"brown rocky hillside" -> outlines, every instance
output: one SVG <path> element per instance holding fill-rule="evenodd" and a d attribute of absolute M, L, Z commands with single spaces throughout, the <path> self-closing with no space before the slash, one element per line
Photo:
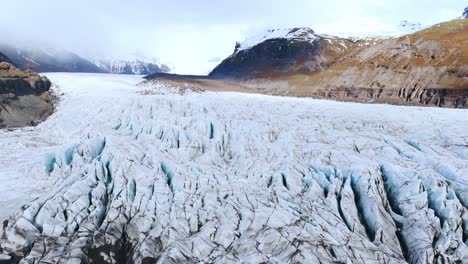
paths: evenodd
<path fill-rule="evenodd" d="M 287 78 L 291 94 L 299 96 L 318 96 L 342 99 L 371 99 L 395 103 L 418 103 L 451 107 L 468 107 L 468 19 L 463 19 L 443 23 L 410 35 L 381 41 L 371 46 L 366 46 L 355 49 L 325 70 L 318 72 L 292 75 Z"/>
<path fill-rule="evenodd" d="M 51 85 L 50 81 L 45 77 L 40 76 L 32 71 L 22 71 L 7 62 L 0 62 L 0 128 L 7 127 L 16 127 L 32 125 L 51 114 L 53 109 L 52 103 L 50 102 L 49 89 Z"/>

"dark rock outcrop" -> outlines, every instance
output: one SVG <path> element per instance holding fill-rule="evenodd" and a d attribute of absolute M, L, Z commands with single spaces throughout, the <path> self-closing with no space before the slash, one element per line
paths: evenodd
<path fill-rule="evenodd" d="M 51 82 L 45 77 L 39 75 L 29 70 L 23 71 L 19 70 L 11 64 L 4 62 L 0 62 L 0 128 L 7 127 L 18 127 L 32 125 L 45 118 L 51 114 L 54 109 L 50 100 L 49 90 L 51 86 Z"/>

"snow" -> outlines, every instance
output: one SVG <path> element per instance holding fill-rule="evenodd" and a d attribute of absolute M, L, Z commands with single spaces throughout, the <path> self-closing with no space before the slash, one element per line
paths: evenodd
<path fill-rule="evenodd" d="M 379 33 L 370 34 L 365 30 L 370 26 L 372 29 L 372 25 L 364 24 L 360 27 L 356 27 L 359 29 L 353 32 L 333 31 L 333 35 L 327 34 L 318 34 L 309 28 L 287 28 L 271 29 L 253 34 L 249 35 L 240 44 L 237 51 L 245 50 L 255 46 L 269 39 L 281 38 L 286 39 L 292 39 L 312 42 L 318 38 L 321 37 L 331 43 L 335 40 L 345 39 L 349 39 L 355 42 L 358 41 L 367 41 L 366 45 L 373 43 L 374 45 L 376 40 L 385 39 L 393 37 L 397 37 L 413 33 L 426 27 L 428 27 L 419 23 L 413 23 L 406 20 L 399 25 L 394 27 L 389 27 L 393 30 L 383 31 Z M 341 44 L 345 49 L 347 48 L 345 44 Z M 364 30 L 364 32 L 359 33 L 360 30 Z"/>
<path fill-rule="evenodd" d="M 10 223 L 0 243 L 5 252 L 21 253 L 23 248 L 35 244 L 26 260 L 57 262 L 59 257 L 71 262 L 90 257 L 85 249 L 91 245 L 93 249 L 116 244 L 123 235 L 131 248 L 131 262 L 141 263 L 145 258 L 153 258 L 163 262 L 319 262 L 358 262 L 365 258 L 370 262 L 432 262 L 436 258 L 445 258 L 446 262 L 466 261 L 468 215 L 466 207 L 468 203 L 468 110 L 349 103 L 303 98 L 278 97 L 228 92 L 143 94 L 154 87 L 137 85 L 142 76 L 58 73 L 45 74 L 54 82 L 54 89 L 64 94 L 56 113 L 36 127 L 9 131 L 0 129 L 0 209 L 0 220 L 9 217 Z M 118 254 L 111 250 L 98 253 L 110 262 Z"/>
<path fill-rule="evenodd" d="M 280 38 L 298 40 L 312 42 L 319 37 L 314 34 L 313 30 L 306 28 L 283 28 L 281 29 L 272 29 L 265 31 L 267 32 L 262 32 L 248 36 L 240 45 L 238 51 L 245 50 L 257 45 L 257 44 L 261 43 L 266 40 L 271 39 Z"/>
<path fill-rule="evenodd" d="M 92 55 L 86 58 L 93 63 L 101 69 L 107 72 L 118 74 L 123 73 L 128 73 L 129 69 L 133 74 L 142 74 L 154 71 L 150 68 L 154 65 L 161 68 L 162 65 L 158 59 L 151 57 L 146 56 L 140 53 L 135 52 L 133 53 L 129 53 L 124 55 L 92 57 Z"/>
<path fill-rule="evenodd" d="M 336 33 L 335 35 L 323 34 L 318 34 L 308 28 L 286 28 L 282 29 L 272 29 L 248 36 L 244 41 L 240 43 L 236 50 L 236 52 L 249 49 L 267 40 L 278 38 L 305 41 L 312 43 L 318 39 L 321 38 L 333 45 L 337 43 L 341 48 L 343 50 L 349 49 L 344 40 L 349 40 L 353 42 L 360 42 L 359 46 L 364 45 L 375 45 L 377 41 L 390 38 L 392 36 L 397 36 L 406 34 L 411 32 L 407 31 L 401 30 L 396 33 L 369 36 L 364 34 L 348 33 Z M 407 29 L 406 23 L 402 28 Z"/>

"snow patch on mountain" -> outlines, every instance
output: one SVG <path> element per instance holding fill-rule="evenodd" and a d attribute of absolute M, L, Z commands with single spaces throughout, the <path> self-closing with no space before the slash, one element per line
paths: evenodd
<path fill-rule="evenodd" d="M 409 34 L 424 28 L 424 26 L 419 23 L 414 23 L 407 20 L 401 22 L 399 26 L 394 28 L 394 30 L 380 34 L 368 34 L 345 32 L 337 33 L 332 35 L 328 34 L 321 34 L 315 33 L 312 29 L 304 27 L 302 28 L 295 28 L 273 29 L 250 35 L 242 42 L 236 43 L 235 53 L 255 46 L 269 39 L 278 39 L 276 38 L 313 42 L 320 38 L 323 38 L 331 42 L 347 39 L 356 42 L 361 42 L 367 45 L 375 44 L 377 40 Z M 344 42 L 343 45 L 347 45 Z"/>
<path fill-rule="evenodd" d="M 269 39 L 281 38 L 286 39 L 291 39 L 296 40 L 313 42 L 318 37 L 311 28 L 287 28 L 285 29 L 272 29 L 256 34 L 251 35 L 242 42 L 236 44 L 236 52 L 250 48 Z"/>
<path fill-rule="evenodd" d="M 94 72 L 103 73 L 105 72 L 89 61 L 72 52 L 63 49 L 50 47 L 51 46 L 46 45 L 38 47 L 32 47 L 28 44 L 11 42 L 13 43 L 2 43 L 0 45 L 0 51 L 10 58 L 13 63 L 19 68 L 24 70 L 29 69 L 39 72 Z"/>

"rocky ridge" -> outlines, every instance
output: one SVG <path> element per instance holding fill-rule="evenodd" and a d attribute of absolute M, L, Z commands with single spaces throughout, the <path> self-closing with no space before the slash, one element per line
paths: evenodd
<path fill-rule="evenodd" d="M 0 128 L 7 127 L 18 127 L 32 125 L 50 115 L 53 109 L 49 96 L 49 90 L 51 83 L 47 78 L 39 75 L 31 71 L 21 71 L 11 64 L 7 62 L 0 62 Z"/>

